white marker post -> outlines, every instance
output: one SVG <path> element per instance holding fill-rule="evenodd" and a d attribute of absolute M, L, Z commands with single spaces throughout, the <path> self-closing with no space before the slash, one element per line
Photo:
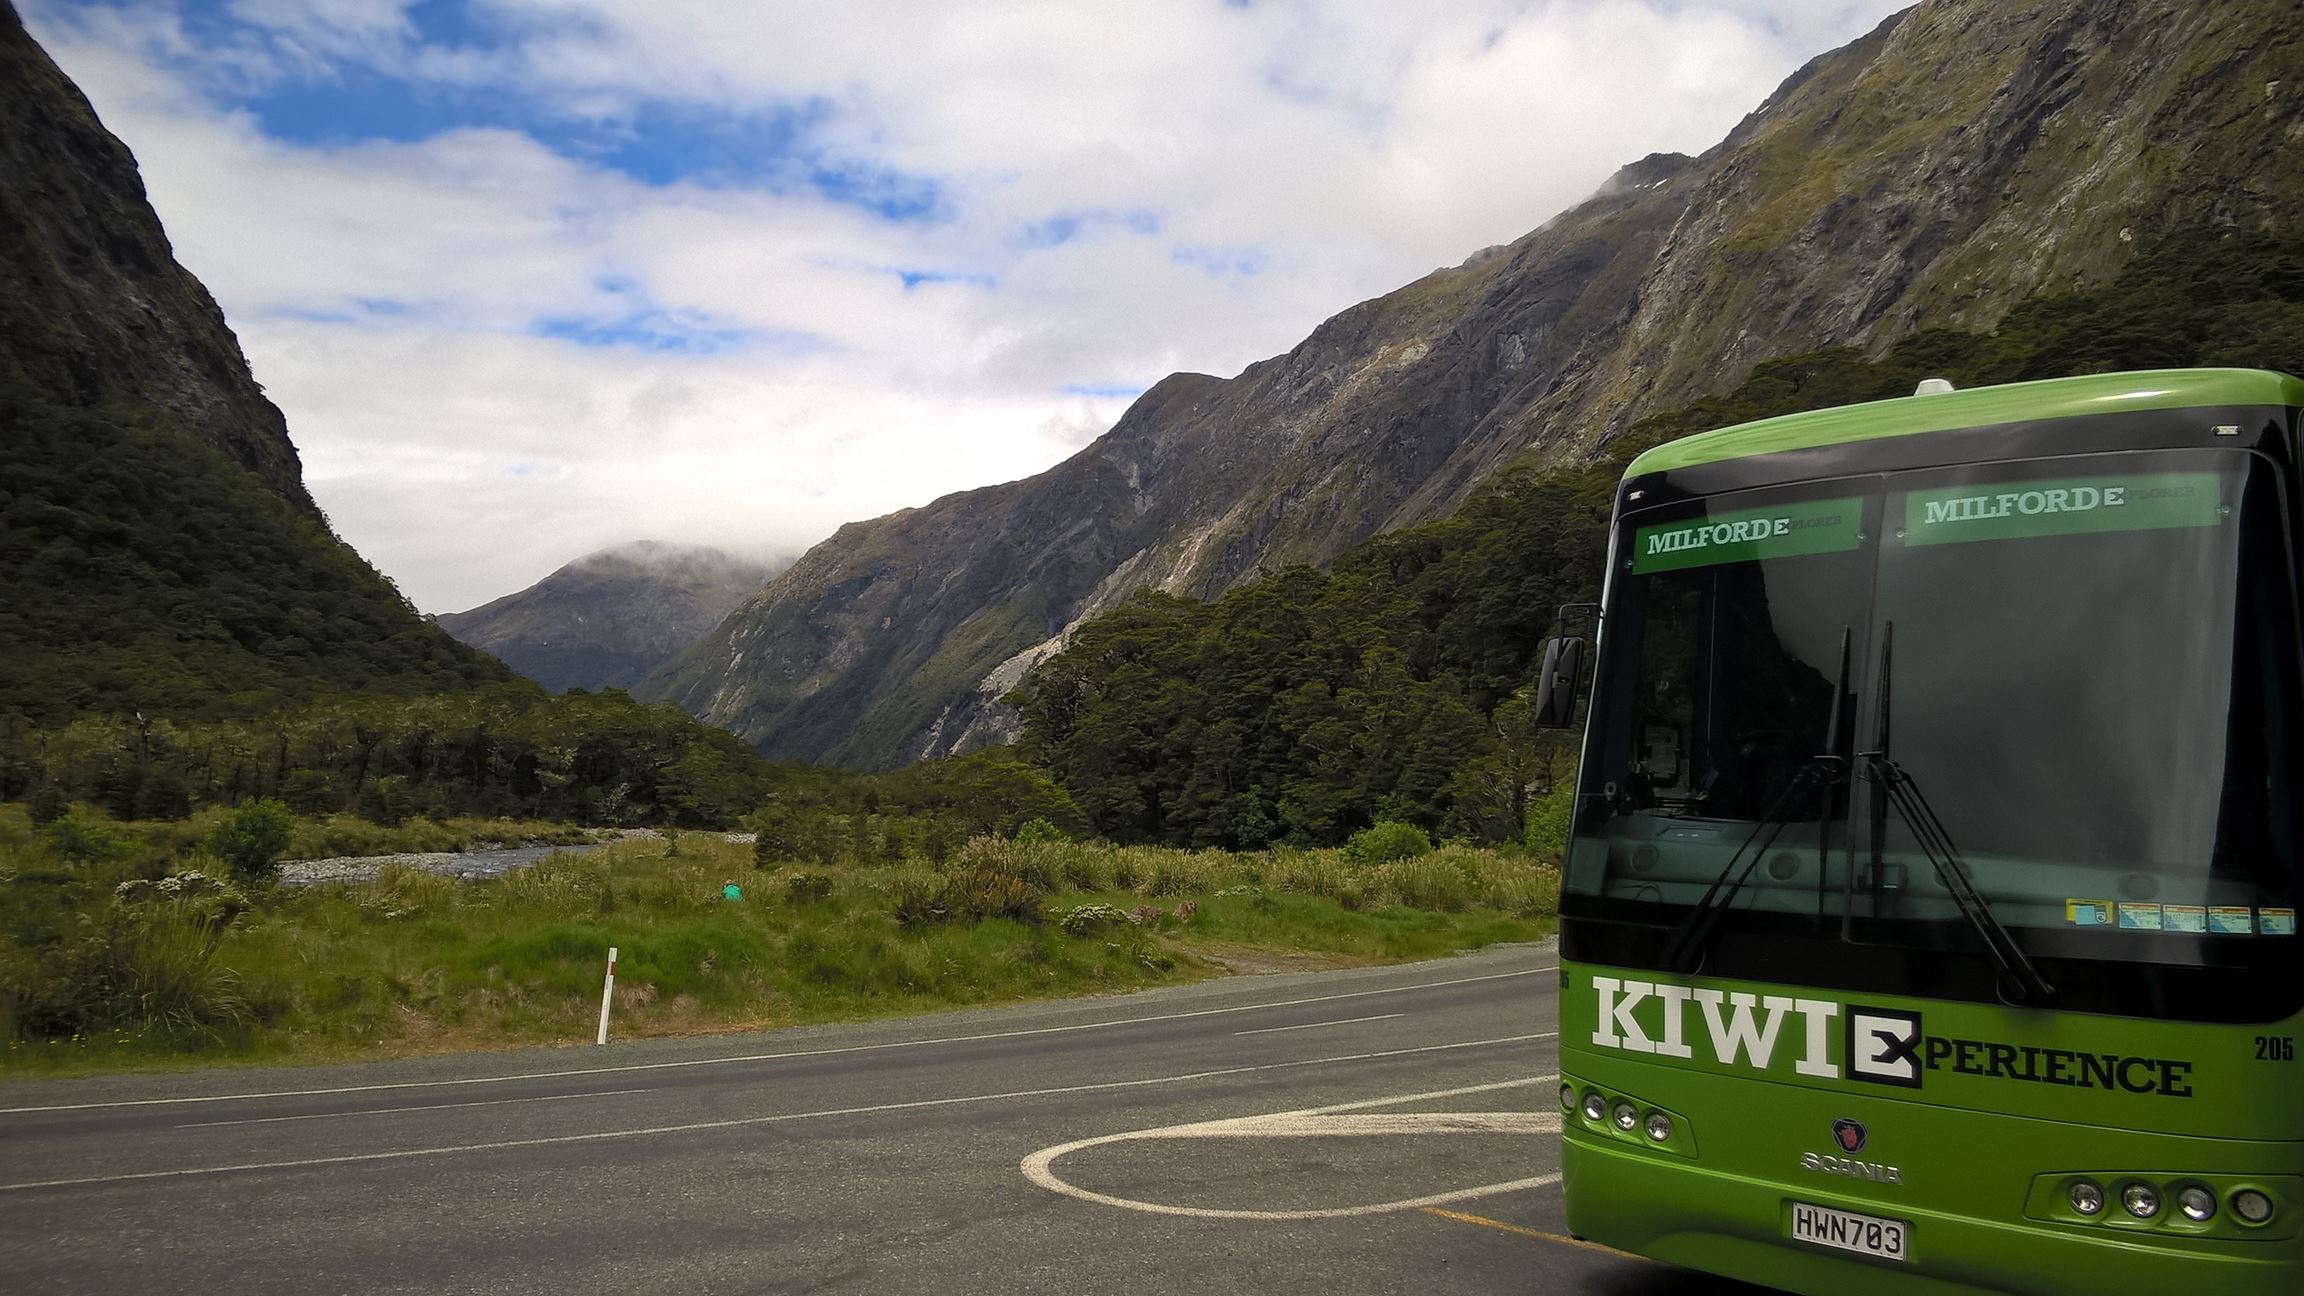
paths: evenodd
<path fill-rule="evenodd" d="M 608 954 L 597 1036 L 595 1045 L 605 1045 L 607 1038 L 610 1008 L 612 1000 L 617 952 L 616 947 L 611 947 Z"/>

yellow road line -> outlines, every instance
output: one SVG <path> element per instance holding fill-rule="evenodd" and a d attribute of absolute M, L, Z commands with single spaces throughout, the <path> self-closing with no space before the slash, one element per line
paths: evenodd
<path fill-rule="evenodd" d="M 1597 1243 L 1471 1214 L 1434 1207 L 1422 1207 L 1423 1213 L 1459 1222 L 1477 1225 L 1519 1235 L 1646 1263 L 1648 1258 L 1625 1252 Z"/>

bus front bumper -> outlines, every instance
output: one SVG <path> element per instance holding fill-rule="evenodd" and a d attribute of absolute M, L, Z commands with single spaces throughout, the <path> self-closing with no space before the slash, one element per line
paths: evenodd
<path fill-rule="evenodd" d="M 2297 1238 L 2249 1243 L 2143 1240 L 2029 1221 L 2000 1221 L 1934 1212 L 1885 1208 L 1875 1200 L 1714 1171 L 1683 1159 L 1657 1157 L 1578 1132 L 1571 1121 L 1562 1150 L 1567 1225 L 1577 1237 L 1682 1266 L 1814 1296 L 1842 1296 L 1854 1292 L 1899 1294 L 1989 1292 L 2058 1296 L 2080 1293 L 2216 1293 L 2220 1296 L 2293 1296 L 2304 1289 L 2304 1247 Z M 1902 1263 L 1847 1254 L 1790 1240 L 1786 1224 L 1792 1201 L 1899 1218 L 1909 1224 L 1909 1261 Z"/>

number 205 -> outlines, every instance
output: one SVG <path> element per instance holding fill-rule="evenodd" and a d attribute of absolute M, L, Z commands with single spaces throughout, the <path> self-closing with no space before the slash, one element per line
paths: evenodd
<path fill-rule="evenodd" d="M 2293 1036 L 2256 1036 L 2255 1041 L 2255 1059 L 2260 1060 L 2288 1062 L 2295 1059 L 2295 1046 Z"/>

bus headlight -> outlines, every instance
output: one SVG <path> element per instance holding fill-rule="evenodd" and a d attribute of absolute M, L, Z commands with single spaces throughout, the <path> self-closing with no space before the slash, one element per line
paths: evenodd
<path fill-rule="evenodd" d="M 1560 1088 L 1560 1102 L 1564 1111 L 1573 1111 L 1577 1105 L 1574 1085 L 1569 1083 L 1563 1083 Z"/>
<path fill-rule="evenodd" d="M 2104 1196 L 2100 1186 L 2090 1181 L 2082 1181 L 2072 1185 L 2068 1197 L 2073 1210 L 2084 1216 L 2097 1216 L 2104 1208 Z"/>
<path fill-rule="evenodd" d="M 1646 1117 L 1645 1130 L 1651 1141 L 1662 1143 L 1670 1139 L 1672 1132 L 1672 1123 L 1670 1117 L 1661 1112 L 1652 1112 Z"/>
<path fill-rule="evenodd" d="M 1582 1111 L 1587 1120 L 1595 1122 L 1603 1121 L 1607 1113 L 1607 1104 L 1605 1098 L 1596 1091 L 1586 1093 L 1583 1100 Z"/>
<path fill-rule="evenodd" d="M 1637 1112 L 1633 1105 L 1627 1102 L 1619 1102 L 1613 1110 L 1614 1122 L 1618 1129 L 1627 1133 L 1632 1132 L 1639 1124 Z"/>
<path fill-rule="evenodd" d="M 2121 1203 L 2128 1213 L 2138 1219 L 2152 1219 L 2159 1213 L 2161 1206 L 2159 1194 L 2151 1185 L 2140 1183 L 2131 1183 L 2121 1190 Z"/>
<path fill-rule="evenodd" d="M 2272 1200 L 2264 1193 L 2254 1189 L 2243 1189 L 2231 1195 L 2231 1206 L 2235 1214 L 2242 1220 L 2250 1224 L 2262 1224 L 2269 1220 L 2274 1209 Z"/>
<path fill-rule="evenodd" d="M 2188 1186 L 2179 1191 L 2176 1199 L 2179 1210 L 2187 1218 L 2196 1222 L 2206 1222 L 2216 1213 L 2217 1202 L 2213 1193 L 2199 1186 Z"/>

